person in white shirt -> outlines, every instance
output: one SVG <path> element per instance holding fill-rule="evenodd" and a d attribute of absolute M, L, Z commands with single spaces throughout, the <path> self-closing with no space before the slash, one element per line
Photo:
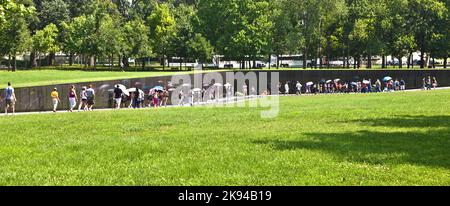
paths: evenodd
<path fill-rule="evenodd" d="M 289 95 L 290 90 L 288 82 L 286 82 L 285 87 L 285 95 Z"/>
<path fill-rule="evenodd" d="M 302 89 L 302 85 L 298 80 L 296 85 L 297 91 L 297 95 L 301 95 L 302 94 L 301 89 Z"/>

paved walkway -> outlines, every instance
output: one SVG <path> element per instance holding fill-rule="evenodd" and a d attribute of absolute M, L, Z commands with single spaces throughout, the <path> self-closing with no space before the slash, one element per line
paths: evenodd
<path fill-rule="evenodd" d="M 227 104 L 236 103 L 244 101 L 266 97 L 268 96 L 252 95 L 254 96 L 240 97 L 234 97 L 230 100 L 227 101 L 227 99 L 214 100 L 207 102 L 202 102 L 197 104 L 197 103 L 192 106 L 196 107 L 201 106 L 205 106 L 219 104 Z M 39 112 L 20 112 L 13 114 L 16 115 L 21 115 L 42 114 L 51 114 L 54 112 L 50 111 L 41 111 Z M 191 105 L 187 104 L 182 106 L 180 105 L 172 105 L 165 107 L 159 107 L 159 109 L 169 108 L 180 107 L 191 107 Z M 105 109 L 96 109 L 92 112 L 103 111 L 111 111 L 115 109 L 107 108 Z M 408 92 L 423 91 L 421 90 L 423 89 L 413 89 L 404 91 Z M 436 90 L 445 90 L 450 89 L 450 87 L 439 87 L 441 88 L 436 88 Z M 5 116 L 4 112 L 4 108 L 0 108 L 2 109 L 0 116 L 0 117 Z M 56 113 L 70 113 L 66 110 L 61 110 Z M 121 111 L 126 110 L 135 110 L 137 109 L 127 108 L 122 108 Z M 145 108 L 140 108 L 140 110 L 150 109 L 154 109 L 152 108 L 147 107 Z M 280 95 L 283 96 L 298 96 L 296 95 Z M 349 93 L 352 94 L 360 94 L 358 93 Z M 326 94 L 318 94 L 321 95 L 328 95 Z M 302 95 L 305 96 L 312 96 L 310 95 Z M 8 114 L 9 117 L 12 114 Z M 269 96 L 273 96 L 275 95 L 271 95 Z M 73 112 L 77 112 L 79 111 L 75 111 Z M 333 94 L 328 94 L 331 95 Z"/>

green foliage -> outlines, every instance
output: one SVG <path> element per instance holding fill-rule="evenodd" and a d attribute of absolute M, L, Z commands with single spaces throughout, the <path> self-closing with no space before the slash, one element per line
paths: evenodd
<path fill-rule="evenodd" d="M 33 37 L 33 49 L 38 52 L 44 53 L 55 53 L 61 50 L 60 49 L 59 43 L 57 40 L 59 33 L 59 31 L 55 24 L 52 23 L 48 25 L 42 30 L 37 31 L 35 35 Z"/>
<path fill-rule="evenodd" d="M 60 45 L 60 50 L 67 53 L 99 58 L 119 56 L 123 57 L 124 61 L 128 58 L 158 57 L 162 64 L 167 57 L 177 57 L 185 61 L 205 58 L 202 51 L 200 56 L 192 56 L 193 52 L 190 43 L 209 42 L 214 54 L 222 56 L 226 59 L 241 61 L 251 61 L 267 59 L 269 55 L 300 54 L 306 60 L 321 60 L 330 61 L 352 57 L 357 59 L 391 55 L 400 58 L 419 51 L 428 57 L 444 58 L 448 57 L 450 45 L 449 30 L 449 1 L 439 0 L 220 0 L 183 1 L 173 0 L 168 1 L 146 0 L 135 1 L 121 0 L 79 0 L 75 1 L 63 0 L 34 1 L 29 0 L 1 0 L 0 5 L 0 51 L 1 55 L 27 53 L 27 36 L 32 36 L 50 24 L 54 24 L 60 32 L 56 43 Z M 41 33 L 35 39 L 43 38 Z"/>
<path fill-rule="evenodd" d="M 192 39 L 187 42 L 187 45 L 189 45 L 188 50 L 189 57 L 193 58 L 194 59 L 198 59 L 200 63 L 204 63 L 208 61 L 209 60 L 211 60 L 213 52 L 213 48 L 208 40 L 205 38 L 200 34 L 195 34 L 195 35 Z"/>
<path fill-rule="evenodd" d="M 170 38 L 175 35 L 175 28 L 176 23 L 174 18 L 170 11 L 169 5 L 165 3 L 158 3 L 154 2 L 153 5 L 154 9 L 152 14 L 147 18 L 147 24 L 149 27 L 151 42 L 155 51 L 159 56 L 164 57 L 169 50 L 168 46 Z"/>
<path fill-rule="evenodd" d="M 124 38 L 125 40 L 122 48 L 125 56 L 132 56 L 140 58 L 144 57 L 148 57 L 153 55 L 152 50 L 152 45 L 148 34 L 148 27 L 146 26 L 144 21 L 140 19 L 136 19 L 128 22 L 124 25 Z"/>

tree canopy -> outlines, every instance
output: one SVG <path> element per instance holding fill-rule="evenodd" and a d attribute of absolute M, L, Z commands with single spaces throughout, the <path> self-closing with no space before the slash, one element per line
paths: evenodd
<path fill-rule="evenodd" d="M 450 48 L 449 28 L 449 1 L 439 0 L 220 0 L 132 0 L 0 0 L 0 56 L 15 60 L 17 55 L 29 55 L 32 62 L 36 53 L 50 56 L 61 51 L 69 56 L 71 65 L 73 58 L 81 59 L 86 66 L 95 66 L 99 60 L 110 62 L 110 66 L 119 61 L 127 67 L 129 58 L 140 60 L 144 69 L 148 58 L 156 59 L 164 67 L 174 58 L 179 59 L 180 63 L 188 61 L 209 62 L 217 56 L 226 60 L 240 61 L 241 68 L 257 67 L 255 61 L 271 61 L 271 56 L 299 55 L 303 62 L 303 67 L 312 66 L 316 67 L 329 66 L 332 61 L 342 61 L 344 67 L 361 67 L 363 61 L 369 69 L 373 58 L 382 58 L 384 68 L 387 64 L 386 56 L 392 56 L 399 60 L 402 66 L 402 59 L 407 58 L 408 67 L 413 63 L 412 53 L 419 52 L 421 57 L 419 63 L 421 67 L 426 67 L 430 59 L 438 58 L 443 59 L 446 66 Z M 277 68 L 281 62 L 276 62 Z"/>

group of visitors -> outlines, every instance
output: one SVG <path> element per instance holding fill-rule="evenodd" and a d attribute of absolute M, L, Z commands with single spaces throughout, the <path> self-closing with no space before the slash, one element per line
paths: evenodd
<path fill-rule="evenodd" d="M 89 87 L 83 86 L 78 97 L 76 90 L 75 85 L 71 85 L 70 89 L 68 93 L 69 105 L 69 112 L 73 112 L 78 102 L 78 111 L 81 111 L 83 108 L 83 111 L 92 111 L 95 103 L 95 90 L 94 90 L 92 85 L 87 86 Z M 52 100 L 53 108 L 53 112 L 57 112 L 58 105 L 61 101 L 59 97 L 58 89 L 54 88 L 50 95 Z"/>
<path fill-rule="evenodd" d="M 347 82 L 340 79 L 330 80 L 327 81 L 323 80 L 317 83 L 313 82 L 307 82 L 305 86 L 298 81 L 294 84 L 289 81 L 285 83 L 283 88 L 280 82 L 278 86 L 279 90 L 279 94 L 283 94 L 287 95 L 292 94 L 300 95 L 305 94 L 323 94 L 346 93 L 360 93 L 383 92 L 402 91 L 406 90 L 406 83 L 404 79 L 397 79 L 393 80 L 392 78 L 386 78 L 382 80 L 378 79 L 375 82 L 370 79 L 364 79 L 361 81 L 357 81 Z"/>
<path fill-rule="evenodd" d="M 425 90 L 429 90 L 436 89 L 438 87 L 438 83 L 435 77 L 427 76 L 429 77 L 424 77 L 423 80 L 423 85 L 422 89 Z"/>
<path fill-rule="evenodd" d="M 169 92 L 165 89 L 161 87 L 150 89 L 148 93 L 146 93 L 142 90 L 137 88 L 132 88 L 128 90 L 120 85 L 116 85 L 116 87 L 113 92 L 114 94 L 114 104 L 113 109 L 119 109 L 123 107 L 133 108 L 138 109 L 136 108 L 155 107 L 153 108 L 162 107 L 166 107 L 168 103 L 169 96 Z"/>
<path fill-rule="evenodd" d="M 289 81 L 285 83 L 283 88 L 279 82 L 279 94 L 283 94 L 287 95 L 292 94 L 300 95 L 305 94 L 313 94 L 354 93 L 386 92 L 399 91 L 404 91 L 406 88 L 406 82 L 402 79 L 394 79 L 386 77 L 382 80 L 378 79 L 374 82 L 370 79 L 366 80 L 349 82 L 343 81 L 339 79 L 325 81 L 323 80 L 317 83 L 309 82 L 304 85 L 298 81 L 294 84 Z M 116 85 L 112 93 L 113 104 L 112 108 L 119 109 L 122 107 L 134 108 L 155 107 L 166 107 L 169 101 L 169 97 L 170 93 L 168 89 L 160 86 L 151 89 L 146 93 L 142 90 L 137 88 L 127 89 L 120 85 Z M 183 105 L 187 103 L 193 105 L 196 103 L 205 102 L 209 100 L 217 100 L 223 97 L 223 88 L 225 88 L 225 95 L 228 102 L 234 95 L 239 96 L 257 95 L 256 89 L 253 87 L 249 90 L 247 84 L 243 84 L 242 89 L 242 93 L 236 92 L 231 84 L 228 83 L 224 85 L 219 84 L 208 88 L 180 90 L 178 94 L 179 101 L 179 105 Z M 71 85 L 68 93 L 69 105 L 69 112 L 74 112 L 78 103 L 78 111 L 92 111 L 95 104 L 95 91 L 92 85 L 82 87 L 79 93 L 77 93 L 75 85 Z M 8 86 L 5 88 L 3 98 L 0 95 L 0 103 L 5 101 L 5 114 L 11 113 L 14 114 L 17 100 L 14 89 L 9 81 Z M 423 79 L 423 90 L 431 90 L 438 87 L 438 83 L 435 77 L 428 76 Z M 53 106 L 53 112 L 57 112 L 58 106 L 61 101 L 57 88 L 54 88 L 50 95 Z M 267 91 L 260 95 L 271 95 Z"/>

